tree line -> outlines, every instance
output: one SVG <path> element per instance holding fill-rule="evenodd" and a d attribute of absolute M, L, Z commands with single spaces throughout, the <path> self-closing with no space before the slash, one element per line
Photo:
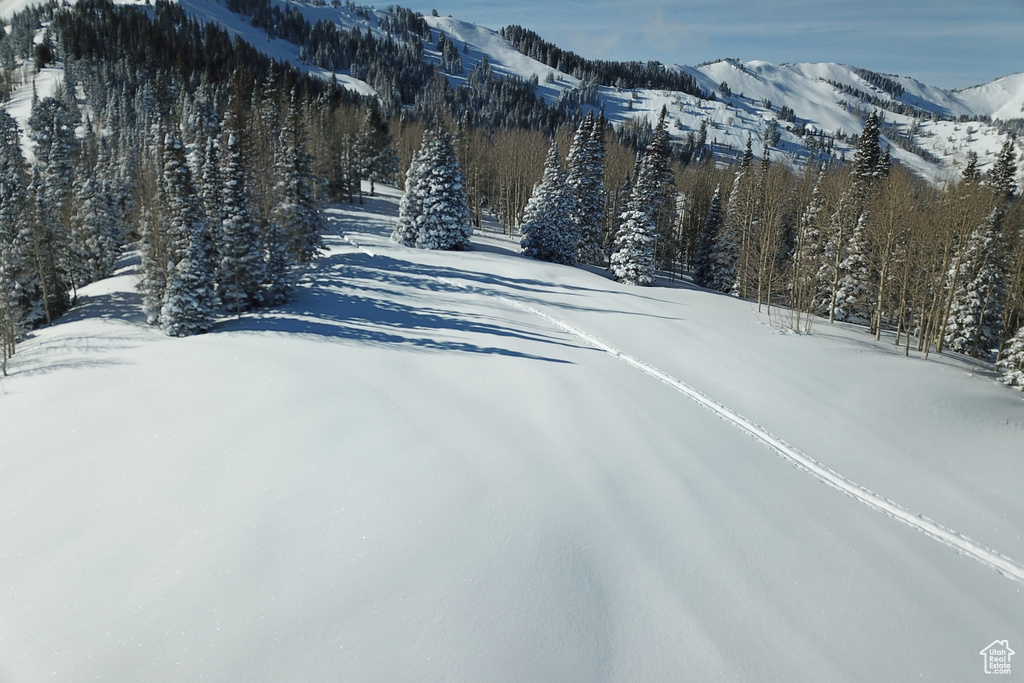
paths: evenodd
<path fill-rule="evenodd" d="M 1024 304 L 1024 247 L 1014 139 L 1009 136 L 992 171 L 983 175 L 970 163 L 961 182 L 936 188 L 891 161 L 882 145 L 877 112 L 868 116 L 852 165 L 830 163 L 798 173 L 772 160 L 769 145 L 758 162 L 748 149 L 737 166 L 717 165 L 701 140 L 670 142 L 664 110 L 656 124 L 613 130 L 596 109 L 563 111 L 530 97 L 530 83 L 494 77 L 484 59 L 468 77 L 469 87 L 453 89 L 436 73 L 411 103 L 389 112 L 385 97 L 371 101 L 272 61 L 215 25 L 201 25 L 164 0 L 147 9 L 88 0 L 70 8 L 45 6 L 17 24 L 52 21 L 45 38 L 66 74 L 56 95 L 36 99 L 28 126 L 35 158 L 30 166 L 21 154 L 20 132 L 9 117 L 0 121 L 0 285 L 0 337 L 5 361 L 25 332 L 66 312 L 81 285 L 112 273 L 126 244 L 137 245 L 142 264 L 140 284 L 148 319 L 171 335 L 206 330 L 215 318 L 282 301 L 318 250 L 319 201 L 360 199 L 364 182 L 394 182 L 408 191 L 401 243 L 465 247 L 468 228 L 490 212 L 518 236 L 527 255 L 562 263 L 598 263 L 624 283 L 650 286 L 658 275 L 678 277 L 767 306 L 784 306 L 794 328 L 807 331 L 814 319 L 863 323 L 877 336 L 889 329 L 906 352 L 951 349 L 1020 369 Z M 437 224 L 462 223 L 455 233 L 423 232 L 414 219 L 417 193 L 432 192 L 441 176 L 458 182 L 462 205 Z M 393 27 L 411 40 L 427 32 L 411 13 Z M 501 117 L 492 100 L 521 103 L 525 115 Z M 457 170 L 432 170 L 443 158 Z"/>

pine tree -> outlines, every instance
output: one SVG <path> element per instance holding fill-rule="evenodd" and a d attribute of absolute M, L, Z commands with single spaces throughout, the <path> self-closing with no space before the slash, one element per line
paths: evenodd
<path fill-rule="evenodd" d="M 821 222 L 824 218 L 823 213 L 825 200 L 820 190 L 825 176 L 825 166 L 820 170 L 812 192 L 810 201 L 801 216 L 796 234 L 796 240 L 792 264 L 791 287 L 791 299 L 793 308 L 802 313 L 814 313 L 814 298 L 819 289 L 818 277 L 822 263 Z"/>
<path fill-rule="evenodd" d="M 520 228 L 522 252 L 532 258 L 562 264 L 574 264 L 579 239 L 577 227 L 572 218 L 573 200 L 572 191 L 567 182 L 567 175 L 561 166 L 557 142 L 552 142 L 547 157 L 541 182 L 534 186 L 533 192 L 526 206 Z"/>
<path fill-rule="evenodd" d="M 949 272 L 949 280 L 954 283 L 953 298 L 946 324 L 944 342 L 950 350 L 986 360 L 1000 344 L 1002 331 L 1003 309 L 1006 295 L 1003 272 L 1001 238 L 1002 210 L 996 207 L 983 224 L 974 230 L 969 238 L 962 257 Z"/>
<path fill-rule="evenodd" d="M 1016 164 L 1015 139 L 1013 135 L 1009 135 L 997 155 L 996 160 L 989 174 L 987 183 L 1003 200 L 1009 200 L 1016 192 L 1018 188 L 1016 180 L 1017 168 Z"/>
<path fill-rule="evenodd" d="M 110 171 L 109 149 L 95 140 L 90 128 L 86 144 L 96 150 L 96 163 L 90 166 L 83 155 L 78 167 L 74 188 L 74 200 L 75 210 L 72 215 L 70 241 L 73 254 L 74 280 L 81 284 L 95 281 L 112 275 L 126 238 L 123 227 L 118 221 L 111 205 L 112 200 L 106 175 Z"/>
<path fill-rule="evenodd" d="M 360 127 L 355 143 L 355 151 L 360 178 L 370 182 L 370 196 L 374 195 L 376 182 L 391 183 L 398 168 L 398 159 L 392 147 L 392 141 L 387 124 L 382 118 L 379 108 L 374 104 L 369 107 Z"/>
<path fill-rule="evenodd" d="M 591 111 L 578 128 L 567 157 L 568 174 L 566 181 L 572 191 L 572 219 L 579 235 L 576 258 L 581 263 L 598 264 L 604 261 L 601 246 L 605 212 L 606 192 L 603 180 L 604 176 L 605 154 L 603 142 L 603 124 L 595 120 Z"/>
<path fill-rule="evenodd" d="M 834 303 L 836 320 L 859 323 L 866 322 L 870 315 L 870 281 L 871 275 L 868 257 L 869 249 L 865 229 L 867 213 L 861 215 L 848 243 L 846 255 L 840 265 L 840 280 Z"/>
<path fill-rule="evenodd" d="M 719 184 L 716 189 L 711 201 L 711 204 L 700 235 L 694 261 L 693 280 L 696 285 L 703 287 L 711 287 L 714 280 L 713 258 L 719 232 L 723 223 L 721 188 Z"/>
<path fill-rule="evenodd" d="M 880 125 L 880 118 L 877 110 L 873 110 L 866 119 L 864 128 L 859 139 L 857 148 L 854 155 L 853 164 L 853 177 L 867 185 L 879 178 L 882 174 L 880 167 L 881 152 L 879 143 Z"/>
<path fill-rule="evenodd" d="M 972 151 L 967 151 L 967 162 L 962 173 L 962 181 L 969 183 L 978 183 L 981 179 L 981 174 L 978 165 L 978 157 L 976 152 Z"/>
<path fill-rule="evenodd" d="M 163 214 L 159 231 L 164 235 L 167 261 L 163 295 L 158 320 L 162 330 L 170 336 L 184 336 L 208 331 L 215 317 L 214 266 L 206 259 L 208 234 L 182 143 L 175 135 L 167 134 L 164 139 L 162 198 Z"/>
<path fill-rule="evenodd" d="M 424 175 L 423 146 L 414 155 L 407 170 L 404 186 L 404 191 L 399 203 L 399 212 L 397 222 L 391 236 L 391 240 L 408 247 L 415 247 L 419 230 L 419 223 L 424 210 L 420 186 Z"/>
<path fill-rule="evenodd" d="M 667 110 L 663 107 L 653 140 L 647 147 L 640 160 L 626 209 L 620 216 L 620 222 L 610 261 L 611 270 L 618 281 L 639 286 L 650 286 L 653 282 L 655 267 L 655 243 L 659 217 L 663 217 L 674 208 L 671 192 L 673 181 L 671 173 L 668 168 L 668 152 L 666 124 Z"/>
<path fill-rule="evenodd" d="M 16 343 L 27 327 L 29 313 L 41 304 L 41 292 L 31 286 L 34 270 L 31 262 L 30 245 L 26 240 L 26 189 L 25 178 L 26 166 L 21 147 L 20 132 L 16 122 L 4 109 L 0 109 L 0 362 L 5 376 L 7 359 L 14 354 Z"/>
<path fill-rule="evenodd" d="M 472 231 L 464 184 L 450 134 L 443 130 L 426 130 L 421 145 L 410 166 L 404 194 L 399 207 L 399 220 L 392 238 L 397 242 L 423 249 L 446 250 L 459 250 L 467 248 Z"/>
<path fill-rule="evenodd" d="M 281 132 L 278 157 L 275 163 L 277 182 L 275 189 L 276 204 L 269 219 L 283 231 L 289 245 L 287 256 L 290 261 L 300 267 L 311 263 L 323 248 L 322 234 L 325 224 L 320 208 L 313 195 L 314 179 L 311 158 L 307 151 L 307 140 L 296 102 L 296 95 L 293 91 L 288 111 L 286 123 Z"/>
<path fill-rule="evenodd" d="M 45 317 L 48 324 L 68 310 L 71 304 L 70 290 L 74 287 L 69 239 L 70 199 L 74 177 L 74 155 L 77 143 L 70 114 L 63 103 L 51 97 L 36 101 L 28 122 L 30 139 L 35 143 L 36 173 L 30 193 L 35 202 L 34 243 L 36 262 L 43 288 Z"/>
<path fill-rule="evenodd" d="M 217 274 L 218 295 L 222 303 L 229 311 L 237 316 L 260 303 L 260 295 L 265 278 L 264 264 L 260 249 L 258 228 L 248 211 L 249 199 L 240 139 L 235 121 L 231 118 L 226 126 L 226 137 L 221 204 L 223 216 L 217 238 L 219 260 Z"/>
<path fill-rule="evenodd" d="M 1024 326 L 1021 326 L 1009 340 L 1004 354 L 997 364 L 997 366 L 1001 373 L 1001 382 L 1024 392 Z"/>

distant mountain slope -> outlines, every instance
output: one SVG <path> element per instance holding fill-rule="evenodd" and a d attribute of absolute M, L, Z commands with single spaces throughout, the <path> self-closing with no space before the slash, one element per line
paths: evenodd
<path fill-rule="evenodd" d="M 1005 138 L 1005 130 L 1024 126 L 1024 74 L 1010 75 L 985 84 L 958 91 L 943 90 L 906 77 L 877 74 L 853 66 L 830 63 L 776 65 L 761 61 L 722 60 L 695 66 L 671 66 L 694 77 L 707 98 L 672 91 L 600 87 L 588 97 L 578 96 L 570 101 L 588 101 L 602 108 L 614 126 L 642 116 L 653 122 L 664 105 L 671 118 L 670 132 L 678 143 L 691 139 L 703 122 L 708 128 L 707 140 L 719 161 L 737 157 L 750 137 L 755 155 L 763 154 L 765 131 L 772 119 L 779 119 L 780 133 L 769 149 L 771 156 L 799 169 L 820 158 L 848 158 L 869 111 L 880 108 L 885 114 L 884 139 L 890 144 L 893 157 L 919 174 L 938 182 L 958 177 L 971 150 L 977 154 L 982 172 L 988 168 Z M 453 41 L 461 52 L 462 72 L 447 74 L 453 86 L 465 84 L 467 76 L 485 55 L 496 75 L 517 77 L 536 84 L 536 91 L 550 106 L 583 86 L 579 78 L 520 53 L 496 31 L 451 17 L 425 16 L 431 37 L 423 43 L 423 58 L 436 67 L 441 63 L 439 40 L 442 34 Z M 373 95 L 376 88 L 345 71 L 333 72 L 306 64 L 298 45 L 270 36 L 249 19 L 232 13 L 218 0 L 178 0 L 187 11 L 201 20 L 217 22 L 269 55 L 341 83 L 362 94 Z M 298 11 L 311 24 L 321 21 L 386 37 L 380 23 L 388 11 L 352 6 L 333 7 L 269 0 L 287 11 Z M 0 0 L 0 15 L 7 16 L 29 4 L 26 0 Z"/>

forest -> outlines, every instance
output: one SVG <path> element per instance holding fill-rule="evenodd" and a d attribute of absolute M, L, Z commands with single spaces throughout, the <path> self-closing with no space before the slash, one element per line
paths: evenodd
<path fill-rule="evenodd" d="M 200 24 L 177 5 L 159 0 L 150 7 L 116 6 L 106 0 L 86 0 L 68 8 L 53 3 L 16 14 L 0 44 L 0 96 L 7 97 L 50 63 L 63 65 L 63 78 L 55 94 L 35 97 L 27 127 L 33 154 L 26 159 L 17 122 L 0 113 L 0 322 L 4 367 L 22 337 L 71 309 L 79 287 L 111 274 L 127 249 L 136 248 L 148 321 L 172 336 L 203 332 L 219 317 L 277 304 L 289 297 L 304 266 L 317 257 L 324 202 L 360 201 L 365 181 L 403 186 L 424 140 L 448 139 L 464 189 L 465 219 L 477 227 L 491 214 L 536 258 L 607 267 L 619 281 L 648 286 L 657 278 L 686 279 L 785 315 L 791 328 L 804 334 L 828 320 L 862 324 L 877 339 L 887 332 L 906 354 L 950 350 L 995 363 L 1024 387 L 1024 210 L 1017 185 L 1017 140 L 1009 132 L 994 168 L 982 175 L 972 159 L 957 182 L 938 187 L 891 161 L 877 112 L 868 114 L 851 164 L 828 159 L 794 171 L 767 150 L 759 160 L 748 149 L 736 165 L 722 162 L 697 134 L 672 142 L 662 119 L 613 129 L 587 100 L 547 105 L 529 81 L 495 75 L 484 59 L 454 88 L 445 74 L 462 71 L 455 44 L 430 30 L 417 14 L 396 8 L 382 25 L 391 38 L 301 19 L 262 0 L 232 0 L 232 9 L 301 46 L 306 62 L 366 79 L 381 96 L 370 100 L 271 59 L 214 24 Z M 509 27 L 505 35 L 527 53 L 596 82 L 629 87 L 673 85 L 659 65 L 594 63 L 556 49 L 524 29 Z M 425 45 L 448 57 L 435 69 L 422 58 Z"/>

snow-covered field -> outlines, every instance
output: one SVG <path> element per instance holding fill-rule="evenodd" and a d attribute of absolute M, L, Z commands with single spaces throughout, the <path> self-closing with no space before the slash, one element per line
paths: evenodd
<path fill-rule="evenodd" d="M 996 639 L 1024 646 L 1024 581 L 1012 577 L 1024 559 L 1024 399 L 966 361 L 948 356 L 907 359 L 855 328 L 817 324 L 811 335 L 787 334 L 784 313 L 770 318 L 746 302 L 684 287 L 628 288 L 589 271 L 519 258 L 509 242 L 477 236 L 469 253 L 421 252 L 388 243 L 398 194 L 387 189 L 363 207 L 334 207 L 328 251 L 289 306 L 223 322 L 210 335 L 170 339 L 144 326 L 130 262 L 119 276 L 87 287 L 79 308 L 22 344 L 0 389 L 0 680 L 7 682 L 102 680 L 388 681 L 967 680 L 984 677 L 980 650 Z M 787 458 L 767 447 L 768 433 L 788 444 Z M 686 390 L 703 392 L 714 406 L 696 403 Z"/>

